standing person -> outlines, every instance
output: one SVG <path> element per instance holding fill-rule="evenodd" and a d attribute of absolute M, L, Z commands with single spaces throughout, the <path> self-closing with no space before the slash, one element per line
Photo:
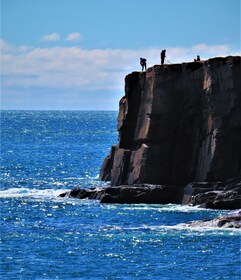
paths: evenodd
<path fill-rule="evenodd" d="M 197 60 L 195 61 L 200 61 L 200 57 L 201 56 L 197 55 Z"/>
<path fill-rule="evenodd" d="M 145 68 L 146 71 L 146 59 L 144 58 L 140 58 L 140 64 L 142 67 L 142 73 Z"/>
<path fill-rule="evenodd" d="M 164 49 L 163 51 L 162 49 L 161 56 L 161 63 L 163 66 L 164 62 L 166 55 L 166 49 Z"/>

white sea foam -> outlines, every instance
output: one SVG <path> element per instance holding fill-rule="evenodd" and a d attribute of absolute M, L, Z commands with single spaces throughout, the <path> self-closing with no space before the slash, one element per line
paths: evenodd
<path fill-rule="evenodd" d="M 201 208 L 199 208 L 195 206 L 182 205 L 178 204 L 167 204 L 163 205 L 159 204 L 133 204 L 131 205 L 127 205 L 123 206 L 123 210 L 147 210 L 156 211 L 163 212 L 161 211 L 170 212 L 191 212 L 210 211 L 214 211 L 216 210 Z M 114 207 L 112 206 L 107 206 L 110 207 Z M 116 207 L 118 206 L 113 206 Z"/>
<path fill-rule="evenodd" d="M 220 234 L 221 235 L 228 233 L 232 235 L 234 234 L 241 235 L 241 233 L 240 229 L 236 228 L 229 228 L 217 227 L 217 225 L 215 223 L 211 222 L 209 223 L 203 224 L 199 226 L 195 225 L 180 224 L 172 226 L 160 226 L 159 229 L 172 230 L 180 231 L 185 232 L 188 234 L 197 232 L 198 233 L 203 232 L 203 233 L 207 232 L 212 233 L 216 235 Z"/>
<path fill-rule="evenodd" d="M 39 189 L 19 188 L 11 188 L 9 189 L 0 191 L 0 198 L 55 198 L 62 193 L 69 190 L 59 189 Z"/>
<path fill-rule="evenodd" d="M 204 225 L 196 226 L 198 225 L 192 226 L 184 223 L 175 225 L 167 225 L 153 226 L 144 225 L 136 227 L 110 227 L 102 230 L 105 231 L 139 231 L 146 230 L 162 234 L 175 234 L 179 232 L 180 233 L 188 235 L 199 234 L 205 234 L 207 233 L 217 235 L 222 235 L 226 234 L 231 235 L 236 235 L 240 236 L 241 234 L 241 233 L 240 229 L 234 228 L 226 228 L 218 227 L 213 223 L 211 222 Z"/>
<path fill-rule="evenodd" d="M 241 209 L 235 209 L 237 210 L 233 210 L 228 213 L 227 216 L 231 216 L 229 217 L 240 215 L 241 213 Z"/>
<path fill-rule="evenodd" d="M 232 228 L 223 228 L 217 227 L 214 225 L 210 223 L 203 226 L 191 226 L 183 223 L 183 224 L 172 225 L 168 225 L 152 226 L 146 225 L 126 227 L 120 227 L 115 226 L 107 225 L 102 228 L 102 232 L 140 232 L 145 231 L 155 233 L 161 236 L 164 235 L 178 235 L 180 234 L 189 236 L 198 235 L 234 235 L 241 236 L 241 232 L 240 229 Z"/>

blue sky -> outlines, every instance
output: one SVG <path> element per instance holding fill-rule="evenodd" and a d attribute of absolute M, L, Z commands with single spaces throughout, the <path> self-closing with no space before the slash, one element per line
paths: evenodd
<path fill-rule="evenodd" d="M 148 67 L 160 63 L 160 49 L 167 48 L 167 62 L 177 63 L 192 60 L 198 54 L 204 59 L 217 56 L 240 55 L 240 0 L 108 0 L 1 0 L 1 109 L 19 109 L 114 110 L 118 110 L 118 101 L 124 93 L 124 78 L 129 72 L 140 70 L 139 57 L 147 58 Z"/>

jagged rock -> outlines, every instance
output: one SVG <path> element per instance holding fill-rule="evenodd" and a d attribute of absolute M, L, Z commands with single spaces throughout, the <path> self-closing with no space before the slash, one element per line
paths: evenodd
<path fill-rule="evenodd" d="M 231 210 L 240 209 L 241 207 L 241 196 L 236 196 L 238 197 L 227 199 L 217 200 L 217 198 L 214 199 L 214 201 L 209 203 L 206 208 L 216 209 L 225 210 Z"/>
<path fill-rule="evenodd" d="M 236 182 L 229 182 L 231 181 L 225 182 L 194 182 L 187 185 L 184 189 L 183 201 L 181 202 L 184 204 L 190 204 L 194 206 L 198 206 L 204 208 L 219 209 L 228 210 L 232 210 L 241 208 L 241 181 L 236 179 Z"/>
<path fill-rule="evenodd" d="M 179 226 L 186 227 L 208 227 L 208 228 L 212 227 L 217 228 L 215 227 L 222 228 L 232 228 L 241 229 L 241 211 L 237 211 L 233 213 L 232 213 L 227 216 L 223 216 L 211 219 L 202 220 L 189 222 L 185 224 L 179 224 Z"/>
<path fill-rule="evenodd" d="M 100 179 L 105 180 L 110 180 L 112 185 L 152 183 L 152 184 L 185 185 L 192 181 L 223 181 L 229 178 L 241 176 L 241 78 L 240 57 L 227 57 L 225 58 L 216 58 L 201 62 L 166 65 L 157 65 L 150 68 L 144 73 L 134 72 L 126 77 L 125 84 L 125 96 L 121 99 L 118 120 L 119 142 L 115 149 L 111 151 L 111 156 L 103 163 Z"/>
<path fill-rule="evenodd" d="M 93 199 L 98 200 L 102 203 L 122 203 L 133 204 L 137 203 L 158 204 L 178 203 L 187 204 L 204 208 L 229 210 L 233 210 L 241 208 L 241 182 L 239 181 L 230 183 L 218 182 L 214 183 L 206 182 L 198 182 L 190 183 L 185 189 L 181 186 L 171 185 L 168 186 L 164 185 L 142 184 L 112 186 L 108 186 L 96 188 L 76 188 L 68 192 L 63 193 L 58 196 L 62 197 L 66 197 L 82 199 Z"/>
<path fill-rule="evenodd" d="M 113 166 L 113 162 L 116 149 L 116 146 L 112 146 L 110 153 L 104 160 L 101 168 L 99 178 L 100 176 L 100 180 L 105 181 L 110 181 L 111 179 L 111 170 Z"/>
<path fill-rule="evenodd" d="M 159 185 L 143 184 L 130 186 L 128 185 L 124 185 L 112 187 L 106 187 L 90 189 L 76 188 L 68 192 L 59 195 L 59 197 L 66 197 L 82 199 L 94 199 L 98 200 L 102 203 L 108 203 L 131 204 L 140 203 L 153 204 L 157 204 L 180 203 L 182 195 L 182 188 L 178 188 L 177 186 L 167 186 Z"/>
<path fill-rule="evenodd" d="M 71 191 L 60 194 L 59 197 L 66 197 L 82 199 L 94 199 L 96 195 L 100 190 L 101 189 L 91 188 L 75 188 L 71 190 Z"/>
<path fill-rule="evenodd" d="M 124 185 L 116 187 L 110 187 L 106 188 L 100 200 L 101 203 L 111 203 L 132 204 L 142 203 L 149 204 L 160 204 L 177 203 L 180 201 L 180 197 L 183 191 L 175 186 L 170 186 L 154 185 L 144 184 L 142 185 L 132 185 L 134 186 Z"/>

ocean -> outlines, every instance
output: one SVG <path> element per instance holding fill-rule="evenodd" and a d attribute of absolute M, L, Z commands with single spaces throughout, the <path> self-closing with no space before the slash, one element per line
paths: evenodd
<path fill-rule="evenodd" d="M 215 217 L 226 214 L 230 211 L 209 210 L 179 205 L 133 205 L 101 204 L 96 201 L 65 198 L 59 198 L 58 194 L 76 187 L 94 187 L 107 184 L 99 181 L 98 175 L 103 159 L 109 152 L 111 145 L 118 143 L 117 124 L 117 112 L 97 111 L 1 111 L 1 188 L 0 192 L 1 226 L 1 279 L 116 279 L 155 279 L 241 279 L 241 231 L 236 229 L 190 228 L 178 224 L 194 220 Z"/>

